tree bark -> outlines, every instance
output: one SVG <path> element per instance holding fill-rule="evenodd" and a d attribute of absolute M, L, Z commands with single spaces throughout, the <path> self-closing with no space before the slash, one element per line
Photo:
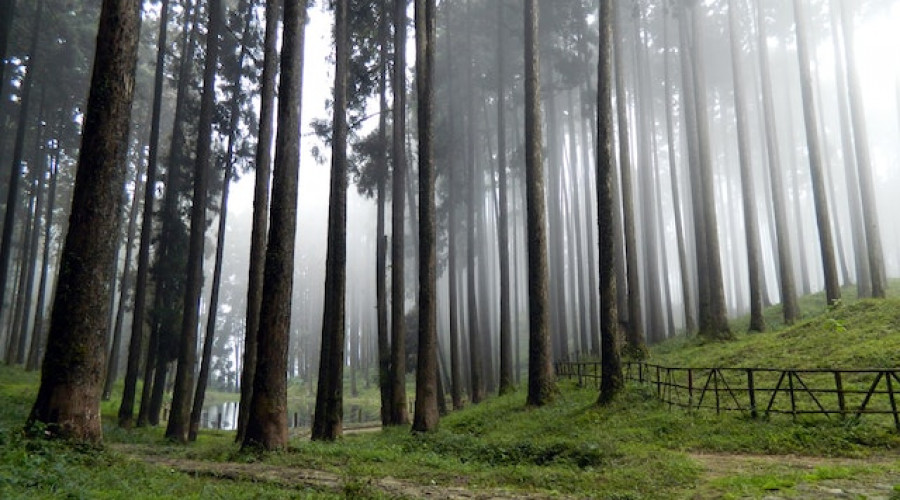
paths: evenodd
<path fill-rule="evenodd" d="M 391 254 L 391 394 L 392 398 L 390 425 L 406 425 L 409 421 L 406 396 L 405 321 L 405 234 L 404 194 L 406 171 L 406 154 L 404 144 L 406 124 L 406 35 L 407 29 L 406 0 L 394 0 L 394 61 L 392 87 L 393 91 L 393 107 L 392 156 L 393 160 L 392 185 L 392 231 Z"/>
<path fill-rule="evenodd" d="M 195 377 L 194 373 L 197 354 L 197 326 L 199 319 L 199 309 L 203 280 L 203 258 L 206 223 L 207 190 L 210 167 L 212 122 L 215 100 L 215 78 L 217 70 L 222 8 L 221 0 L 210 0 L 208 6 L 209 24 L 207 34 L 207 45 L 197 137 L 197 149 L 193 183 L 193 191 L 190 224 L 190 238 L 187 263 L 187 276 L 182 317 L 179 354 L 170 416 L 166 431 L 167 438 L 184 443 L 189 440 L 190 415 Z"/>
<path fill-rule="evenodd" d="M 387 179 L 389 169 L 387 153 L 387 116 L 388 110 L 387 95 L 388 59 L 389 9 L 391 0 L 380 0 L 379 43 L 380 56 L 379 67 L 379 137 L 377 198 L 376 287 L 378 358 L 379 364 L 379 382 L 381 401 L 381 421 L 383 425 L 391 425 L 391 406 L 392 402 L 390 333 L 388 325 L 387 274 L 386 255 L 387 251 L 386 228 L 386 217 Z"/>
<path fill-rule="evenodd" d="M 772 92 L 771 72 L 767 45 L 766 18 L 762 5 L 757 5 L 757 34 L 760 63 L 763 109 L 765 124 L 766 146 L 778 246 L 778 259 L 780 271 L 780 287 L 784 322 L 789 325 L 794 323 L 799 315 L 796 293 L 790 238 L 786 218 L 786 206 L 781 162 Z"/>
<path fill-rule="evenodd" d="M 840 283 L 838 278 L 827 198 L 826 196 L 819 135 L 817 111 L 813 90 L 807 34 L 807 19 L 803 6 L 802 0 L 793 0 L 800 72 L 807 145 L 820 246 L 824 274 L 827 304 L 836 305 L 841 297 Z"/>
<path fill-rule="evenodd" d="M 511 392 L 514 386 L 512 359 L 510 291 L 509 221 L 508 204 L 506 141 L 506 112 L 505 95 L 506 75 L 504 50 L 505 46 L 504 11 L 504 2 L 500 0 L 497 4 L 498 14 L 498 27 L 497 69 L 498 75 L 497 127 L 498 147 L 497 155 L 499 178 L 499 201 L 500 205 L 498 227 L 499 234 L 498 238 L 500 266 L 500 328 L 499 332 L 500 354 L 500 368 L 499 391 L 501 395 Z"/>
<path fill-rule="evenodd" d="M 326 268 L 321 352 L 315 413 L 312 431 L 312 440 L 333 441 L 342 435 L 343 405 L 343 381 L 345 326 L 346 253 L 347 195 L 347 84 L 349 65 L 348 0 L 335 0 L 335 27 L 336 63 L 334 93 L 334 106 L 331 180 L 328 225 L 328 244 L 326 256 Z M 402 191 L 394 191 L 395 198 Z"/>
<path fill-rule="evenodd" d="M 598 99 L 597 103 L 598 137 L 596 156 L 598 209 L 599 278 L 601 345 L 601 384 L 598 404 L 608 404 L 624 387 L 624 380 L 619 353 L 619 342 L 615 264 L 616 242 L 614 235 L 614 220 L 616 216 L 614 192 L 615 176 L 612 94 L 613 78 L 613 3 L 617 0 L 601 0 L 599 22 Z"/>
<path fill-rule="evenodd" d="M 763 312 L 762 287 L 760 282 L 763 270 L 761 266 L 761 254 L 759 238 L 759 227 L 756 207 L 758 202 L 756 198 L 754 180 L 752 172 L 751 157 L 744 85 L 744 77 L 742 69 L 742 56 L 740 46 L 738 17 L 736 11 L 736 2 L 729 0 L 728 8 L 731 58 L 734 89 L 735 112 L 737 124 L 738 143 L 741 180 L 741 191 L 743 199 L 744 224 L 747 243 L 750 309 L 750 318 L 749 331 L 763 332 L 766 327 Z"/>
<path fill-rule="evenodd" d="M 842 27 L 849 94 L 850 111 L 862 207 L 866 246 L 868 256 L 873 298 L 884 298 L 886 293 L 886 279 L 883 253 L 870 155 L 866 120 L 856 61 L 855 38 L 852 7 L 848 6 L 846 2 L 840 2 Z"/>
<path fill-rule="evenodd" d="M 260 109 L 258 142 L 255 160 L 256 171 L 254 185 L 253 218 L 251 233 L 251 242 L 247 298 L 245 342 L 241 380 L 241 402 L 239 409 L 236 442 L 243 442 L 248 421 L 257 366 L 258 336 L 264 277 L 264 268 L 266 256 L 266 242 L 269 213 L 269 199 L 270 179 L 272 171 L 272 141 L 274 133 L 273 120 L 275 113 L 275 88 L 278 69 L 277 36 L 280 0 L 266 0 L 266 20 L 264 40 L 264 57 L 260 96 Z"/>
<path fill-rule="evenodd" d="M 255 371 L 252 395 L 242 448 L 259 448 L 269 450 L 278 450 L 286 448 L 288 439 L 287 416 L 287 385 L 286 376 L 290 336 L 291 302 L 293 283 L 298 181 L 298 167 L 300 160 L 300 129 L 304 40 L 306 17 L 306 0 L 285 0 L 278 107 L 278 128 L 275 147 L 271 218 L 266 254 Z M 276 4 L 269 2 L 267 6 L 267 16 L 276 16 Z"/>
<path fill-rule="evenodd" d="M 116 231 L 125 175 L 124 157 L 135 84 L 135 73 L 140 25 L 140 3 L 136 0 L 104 0 L 101 11 L 90 93 L 87 106 L 68 233 L 62 254 L 59 278 L 38 395 L 25 426 L 33 431 L 38 423 L 46 424 L 45 431 L 55 436 L 93 443 L 102 442 L 102 429 L 100 423 L 100 397 L 105 354 L 105 323 L 109 320 L 105 290 L 110 282 L 110 261 L 115 240 L 106 237 Z"/>
<path fill-rule="evenodd" d="M 542 406 L 552 401 L 557 390 L 552 363 L 552 355 L 550 342 L 548 286 L 546 203 L 544 193 L 542 146 L 540 95 L 539 21 L 537 0 L 526 0 L 524 16 L 525 50 L 525 129 L 526 133 L 525 156 L 528 239 L 529 343 L 528 393 L 526 403 L 530 406 Z"/>
<path fill-rule="evenodd" d="M 435 0 L 415 0 L 415 11 L 417 67 L 416 71 L 418 131 L 419 187 L 419 286 L 418 351 L 416 378 L 416 395 L 415 410 L 412 428 L 414 432 L 432 432 L 437 430 L 439 420 L 438 399 L 437 305 L 435 178 L 434 151 L 434 92 L 433 85 L 436 32 L 435 23 Z"/>
<path fill-rule="evenodd" d="M 15 139 L 4 219 L 2 236 L 0 236 L 0 320 L 4 315 L 6 291 L 8 287 L 9 272 L 11 264 L 12 242 L 20 188 L 19 184 L 23 169 L 23 154 L 29 105 L 34 76 L 37 72 L 37 56 L 39 37 L 41 31 L 41 21 L 43 14 L 43 0 L 38 0 L 35 10 L 35 23 L 32 29 L 32 35 L 29 46 L 29 54 L 28 69 L 22 82 L 17 129 Z"/>

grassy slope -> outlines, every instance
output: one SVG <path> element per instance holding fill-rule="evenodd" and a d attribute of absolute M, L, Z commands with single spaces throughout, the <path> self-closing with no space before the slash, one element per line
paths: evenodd
<path fill-rule="evenodd" d="M 187 474 L 133 460 L 120 452 L 70 449 L 60 444 L 23 438 L 19 430 L 36 390 L 37 376 L 3 366 L 0 379 L 0 498 L 38 497 L 133 498 L 267 498 L 359 496 L 380 497 L 379 480 L 388 476 L 412 483 L 513 490 L 542 496 L 555 495 L 606 498 L 641 498 L 763 496 L 774 487 L 782 497 L 798 493 L 800 486 L 833 478 L 886 481 L 885 477 L 900 477 L 900 464 L 890 459 L 872 467 L 819 465 L 800 472 L 777 461 L 710 478 L 692 453 L 722 453 L 864 457 L 900 450 L 900 439 L 891 428 L 865 421 L 848 423 L 814 420 L 794 424 L 789 418 L 751 421 L 742 416 L 670 411 L 657 403 L 646 389 L 634 386 L 610 408 L 594 407 L 595 392 L 564 382 L 556 404 L 541 409 L 525 409 L 523 392 L 495 399 L 444 418 L 439 432 L 429 436 L 412 436 L 406 428 L 349 436 L 334 444 L 311 443 L 305 439 L 294 440 L 290 452 L 259 457 L 238 452 L 230 433 L 204 431 L 199 442 L 186 448 L 163 442 L 161 428 L 126 432 L 107 426 L 106 440 L 114 451 L 117 444 L 140 443 L 143 453 L 211 462 L 254 462 L 262 466 L 315 469 L 332 472 L 342 478 L 343 490 L 304 490 L 278 484 Z M 861 301 L 808 318 L 789 329 L 761 334 L 740 334 L 735 342 L 702 344 L 689 340 L 676 340 L 654 349 L 652 361 L 670 365 L 764 365 L 790 367 L 861 367 L 898 366 L 900 299 L 881 302 Z M 103 406 L 105 421 L 114 422 L 115 402 Z M 824 310 L 812 297 L 809 310 Z"/>

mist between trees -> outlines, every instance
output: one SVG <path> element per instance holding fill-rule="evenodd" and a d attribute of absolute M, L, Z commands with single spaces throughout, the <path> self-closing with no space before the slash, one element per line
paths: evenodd
<path fill-rule="evenodd" d="M 96 400 L 111 397 L 116 379 L 125 378 L 119 426 L 167 425 L 167 436 L 183 442 L 195 438 L 206 388 L 240 393 L 239 442 L 275 450 L 287 443 L 287 381 L 316 396 L 313 439 L 332 440 L 341 434 L 344 393 L 379 386 L 382 423 L 436 429 L 439 414 L 527 384 L 527 404 L 540 405 L 554 398 L 553 361 L 602 356 L 610 374 L 603 402 L 621 387 L 619 355 L 642 358 L 647 345 L 680 335 L 730 339 L 729 319 L 749 314 L 751 330 L 764 330 L 763 306 L 782 303 L 784 325 L 799 320 L 797 297 L 822 292 L 831 306 L 840 307 L 842 287 L 853 284 L 859 297 L 884 297 L 888 278 L 900 275 L 900 234 L 895 193 L 900 191 L 900 67 L 896 56 L 900 3 L 890 0 L 416 0 L 307 2 L 303 0 L 189 0 L 76 2 L 0 0 L 0 84 L 0 155 L 4 218 L 0 257 L 0 350 L 5 362 L 43 370 L 42 388 L 31 417 L 75 439 L 100 440 Z M 82 394 L 80 406 L 65 402 L 66 394 Z"/>

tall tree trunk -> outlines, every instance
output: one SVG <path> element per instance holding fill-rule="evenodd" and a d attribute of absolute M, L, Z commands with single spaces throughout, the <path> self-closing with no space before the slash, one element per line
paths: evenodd
<path fill-rule="evenodd" d="M 448 288 L 451 388 L 451 397 L 453 408 L 457 410 L 462 408 L 462 397 L 464 382 L 461 369 L 462 357 L 459 320 L 461 311 L 459 296 L 459 288 L 457 231 L 460 218 L 458 213 L 459 197 L 459 176 L 460 164 L 457 157 L 452 155 L 448 157 L 449 167 L 449 190 L 448 200 L 449 206 L 448 229 Z M 448 58 L 448 73 L 453 75 L 454 61 L 453 41 L 452 11 L 448 8 L 446 33 Z M 458 113 L 451 113 L 449 120 L 451 151 L 457 151 L 459 143 L 458 131 Z M 457 102 L 456 86 L 450 78 L 448 85 L 449 107 L 455 106 Z"/>
<path fill-rule="evenodd" d="M 12 23 L 15 12 L 15 0 L 0 0 L 0 61 L 5 61 L 6 59 L 9 36 L 12 29 Z M 5 64 L 0 64 L 0 82 L 5 82 Z"/>
<path fill-rule="evenodd" d="M 280 0 L 266 0 L 266 19 L 264 45 L 264 57 L 260 96 L 260 109 L 258 142 L 255 160 L 256 171 L 254 185 L 253 218 L 251 233 L 251 240 L 243 364 L 241 374 L 241 402 L 239 409 L 236 442 L 243 442 L 248 421 L 257 366 L 258 336 L 262 299 L 266 253 L 266 242 L 269 213 L 269 199 L 270 179 L 272 171 L 272 141 L 274 133 L 273 120 L 275 113 L 275 88 L 278 68 L 277 37 Z"/>
<path fill-rule="evenodd" d="M 869 265 L 868 250 L 866 246 L 866 229 L 863 221 L 858 174 L 848 99 L 847 76 L 843 59 L 844 54 L 841 43 L 841 9 L 833 0 L 829 7 L 835 69 L 836 94 L 840 121 L 843 167 L 849 210 L 858 297 L 871 297 L 871 275 Z"/>
<path fill-rule="evenodd" d="M 624 380 L 619 353 L 619 342 L 615 264 L 616 240 L 613 233 L 616 214 L 614 193 L 615 177 L 613 117 L 612 100 L 613 72 L 613 30 L 614 0 L 601 0 L 599 22 L 598 99 L 597 103 L 598 135 L 596 165 L 599 256 L 599 283 L 601 330 L 601 383 L 598 403 L 603 404 L 609 403 L 624 388 Z"/>
<path fill-rule="evenodd" d="M 434 142 L 434 92 L 433 85 L 436 32 L 435 23 L 435 0 L 415 0 L 415 11 L 417 68 L 416 73 L 418 130 L 419 188 L 419 286 L 418 347 L 415 410 L 412 429 L 417 432 L 436 432 L 439 420 L 438 399 L 438 386 L 437 317 L 436 228 Z"/>
<path fill-rule="evenodd" d="M 664 43 L 666 50 L 664 57 L 665 86 L 666 104 L 666 122 L 669 170 L 671 178 L 671 192 L 673 203 L 673 211 L 679 260 L 679 272 L 681 283 L 684 320 L 686 332 L 690 334 L 696 330 L 696 325 L 691 296 L 691 284 L 689 276 L 686 246 L 686 237 L 682 211 L 681 188 L 679 182 L 679 164 L 676 158 L 674 121 L 674 89 L 670 66 L 669 31 L 670 22 L 668 16 L 664 20 Z"/>
<path fill-rule="evenodd" d="M 780 286 L 784 323 L 791 325 L 799 317 L 799 309 L 797 304 L 790 239 L 786 218 L 786 207 L 781 160 L 777 133 L 769 58 L 767 45 L 766 18 L 762 5 L 757 5 L 757 34 L 763 107 L 765 124 L 766 146 L 776 231 L 780 280 Z"/>
<path fill-rule="evenodd" d="M 498 149 L 497 154 L 499 178 L 499 201 L 500 205 L 498 227 L 499 262 L 500 266 L 500 321 L 499 340 L 500 348 L 500 368 L 499 391 L 501 395 L 512 391 L 514 385 L 512 359 L 510 294 L 509 224 L 507 187 L 506 126 L 505 81 L 506 77 L 504 52 L 506 36 L 503 23 L 504 19 L 504 1 L 497 1 L 498 23 L 497 29 L 498 35 L 497 62 L 498 79 L 497 124 Z"/>
<path fill-rule="evenodd" d="M 210 169 L 212 122 L 215 100 L 215 79 L 217 68 L 222 9 L 221 0 L 210 0 L 208 6 L 209 23 L 207 33 L 207 45 L 197 137 L 197 149 L 194 174 L 187 271 L 178 360 L 172 403 L 171 413 L 166 430 L 166 437 L 184 443 L 189 439 L 191 405 L 194 387 L 200 298 L 203 282 L 203 257 L 206 223 L 207 188 Z"/>
<path fill-rule="evenodd" d="M 59 285 L 56 293 L 39 391 L 26 424 L 32 430 L 38 422 L 46 425 L 45 431 L 55 436 L 94 443 L 101 443 L 100 400 L 105 353 L 105 324 L 108 319 L 106 288 L 110 282 L 109 261 L 113 252 L 114 240 L 106 237 L 117 230 L 119 209 L 125 177 L 125 149 L 135 85 L 135 73 L 140 25 L 140 3 L 136 0 L 104 0 L 101 11 L 90 93 L 87 105 L 69 227 L 61 259 Z"/>
<path fill-rule="evenodd" d="M 43 0 L 38 0 L 35 9 L 35 19 L 28 51 L 29 55 L 28 69 L 23 80 L 19 104 L 19 110 L 17 130 L 15 138 L 5 211 L 2 236 L 0 236 L 0 320 L 4 315 L 6 292 L 8 287 L 9 271 L 11 263 L 12 243 L 19 193 L 19 184 L 23 169 L 23 153 L 31 91 L 34 77 L 37 72 L 37 56 L 39 36 L 42 31 L 41 24 L 43 13 Z"/>
<path fill-rule="evenodd" d="M 285 0 L 278 107 L 278 124 L 275 148 L 271 216 L 271 223 L 268 236 L 259 324 L 256 365 L 249 411 L 242 447 L 272 450 L 285 449 L 288 439 L 287 416 L 287 385 L 286 376 L 290 336 L 291 302 L 293 283 L 298 182 L 298 165 L 300 161 L 300 128 L 304 39 L 306 19 L 306 0 Z M 277 3 L 267 2 L 267 16 L 277 17 Z M 274 52 L 270 51 L 266 54 L 274 57 Z"/>
<path fill-rule="evenodd" d="M 694 36 L 692 48 L 697 131 L 699 153 L 700 181 L 701 185 L 698 194 L 703 207 L 705 238 L 700 243 L 707 248 L 705 265 L 708 269 L 709 308 L 705 315 L 701 310 L 700 335 L 710 338 L 727 338 L 731 337 L 727 319 L 727 313 L 725 300 L 714 191 L 715 182 L 710 148 L 709 125 L 706 94 L 705 64 L 700 45 L 702 39 L 702 17 L 701 6 L 694 0 L 689 0 L 695 3 L 692 7 Z"/>
<path fill-rule="evenodd" d="M 44 225 L 44 238 L 41 274 L 40 274 L 35 317 L 28 359 L 26 365 L 26 371 L 33 371 L 37 369 L 41 359 L 44 346 L 44 321 L 46 305 L 46 292 L 51 256 L 50 251 L 51 239 L 51 231 L 53 224 L 53 212 L 55 207 L 60 149 L 58 144 L 50 168 L 48 201 Z"/>
<path fill-rule="evenodd" d="M 841 293 L 834 252 L 834 247 L 823 173 L 816 104 L 813 92 L 807 33 L 807 19 L 801 0 L 793 0 L 801 80 L 801 86 L 808 151 L 820 246 L 824 274 L 827 304 L 834 305 L 841 299 Z"/>
<path fill-rule="evenodd" d="M 163 0 L 161 6 L 160 24 L 157 42 L 157 58 L 156 63 L 146 179 L 144 190 L 143 212 L 135 284 L 131 334 L 128 351 L 127 365 L 122 398 L 118 412 L 118 425 L 123 428 L 130 428 L 134 423 L 134 404 L 146 323 L 146 309 L 149 267 L 149 253 L 153 231 L 153 214 L 155 203 L 163 81 L 165 70 L 165 59 L 167 43 L 168 12 L 169 0 Z M 150 381 L 145 377 L 145 385 Z M 186 11 L 185 16 L 190 17 Z"/>
<path fill-rule="evenodd" d="M 126 239 L 126 251 L 120 289 L 119 300 L 115 316 L 111 346 L 106 371 L 106 376 L 102 395 L 102 399 L 107 402 L 110 398 L 113 385 L 118 375 L 122 336 L 128 296 L 132 286 L 131 271 L 131 263 L 133 251 L 133 245 L 137 228 L 137 217 L 141 201 L 139 197 L 144 185 L 144 177 L 143 158 L 140 156 L 136 174 L 134 191 L 132 197 Z"/>
<path fill-rule="evenodd" d="M 623 211 L 623 226 L 625 242 L 625 256 L 627 272 L 627 281 L 624 285 L 627 289 L 628 298 L 627 303 L 628 307 L 626 341 L 629 355 L 638 359 L 643 359 L 647 355 L 644 334 L 639 272 L 638 267 L 638 251 L 635 232 L 633 190 L 631 178 L 632 174 L 627 103 L 625 83 L 624 44 L 624 23 L 619 4 L 615 3 L 613 7 L 613 53 L 615 68 L 616 99 L 619 137 L 619 162 L 621 173 L 621 192 Z"/>
<path fill-rule="evenodd" d="M 388 328 L 387 273 L 386 257 L 387 247 L 385 218 L 386 214 L 387 180 L 389 169 L 387 154 L 387 115 L 388 111 L 387 94 L 388 64 L 389 9 L 391 4 L 391 0 L 380 0 L 379 41 L 380 58 L 379 63 L 379 135 L 377 201 L 376 283 L 377 333 L 379 369 L 379 382 L 381 401 L 381 421 L 383 425 L 391 425 L 391 361 L 390 332 Z"/>
<path fill-rule="evenodd" d="M 886 279 L 874 184 L 868 141 L 867 126 L 856 60 L 854 23 L 852 8 L 845 2 L 840 2 L 842 27 L 849 94 L 850 111 L 854 141 L 865 232 L 865 238 L 868 256 L 873 298 L 884 298 L 886 293 Z"/>
<path fill-rule="evenodd" d="M 391 299 L 391 391 L 392 400 L 390 425 L 406 425 L 409 421 L 406 398 L 405 319 L 405 240 L 404 235 L 405 221 L 403 192 L 405 188 L 406 166 L 406 153 L 404 143 L 406 124 L 406 35 L 407 29 L 406 0 L 394 0 L 394 61 L 392 87 L 393 91 L 393 108 L 392 155 L 393 161 L 392 186 Z"/>
<path fill-rule="evenodd" d="M 177 94 L 174 115 L 174 125 L 171 139 L 169 165 L 164 183 L 165 193 L 161 209 L 161 223 L 158 248 L 154 259 L 156 264 L 172 259 L 170 247 L 174 238 L 174 225 L 180 220 L 178 213 L 179 194 L 182 182 L 178 170 L 178 161 L 185 146 L 185 115 L 187 111 L 188 89 L 192 64 L 196 46 L 197 24 L 200 9 L 196 4 L 189 16 L 185 14 L 183 26 L 181 61 L 179 66 Z M 151 321 L 147 359 L 145 365 L 142 394 L 137 423 L 139 427 L 149 424 L 158 426 L 167 371 L 171 355 L 167 339 L 162 338 L 163 331 L 160 321 Z M 156 276 L 153 309 L 158 310 L 162 307 L 167 294 L 165 288 L 165 280 L 160 276 Z"/>
<path fill-rule="evenodd" d="M 729 0 L 728 8 L 731 57 L 734 88 L 735 116 L 736 114 L 741 180 L 741 191 L 743 198 L 744 226 L 747 245 L 750 309 L 750 319 L 749 330 L 761 332 L 766 328 L 763 312 L 762 287 L 760 282 L 763 271 L 760 260 L 761 254 L 759 238 L 759 227 L 756 207 L 758 202 L 756 196 L 751 161 L 751 157 L 744 85 L 744 77 L 742 69 L 742 55 L 740 46 L 738 18 L 735 0 Z"/>
<path fill-rule="evenodd" d="M 211 360 L 216 328 L 224 249 L 229 192 L 232 174 L 233 134 L 226 155 L 223 189 L 221 198 L 215 260 L 211 293 L 208 310 L 206 330 L 204 340 L 200 368 L 194 393 L 190 417 L 188 439 L 192 441 L 196 441 L 208 383 Z M 238 101 L 237 96 L 232 96 L 232 112 L 236 111 Z M 234 133 L 236 124 L 236 112 L 232 116 L 232 134 Z"/>
<path fill-rule="evenodd" d="M 539 20 L 537 0 L 526 0 L 524 16 L 525 50 L 525 116 L 526 126 L 525 163 L 528 233 L 529 346 L 528 393 L 526 404 L 530 406 L 543 406 L 552 400 L 557 390 L 552 363 L 552 355 L 550 342 L 548 286 L 546 201 L 544 195 L 543 171 L 540 96 Z"/>
<path fill-rule="evenodd" d="M 215 335 L 223 259 L 229 192 L 233 169 L 234 143 L 236 139 L 240 113 L 240 100 L 238 94 L 241 88 L 240 80 L 243 73 L 243 65 L 248 49 L 248 41 L 250 34 L 251 12 L 249 0 L 243 0 L 238 7 L 239 12 L 244 12 L 240 53 L 234 68 L 237 79 L 235 89 L 231 97 L 229 114 L 228 139 L 224 163 L 224 174 L 219 217 L 213 279 L 207 318 L 207 324 L 200 367 L 190 416 L 189 441 L 195 441 L 199 427 L 209 376 L 209 372 Z"/>
<path fill-rule="evenodd" d="M 348 0 L 335 0 L 335 12 L 336 68 L 335 73 L 331 184 L 330 188 L 323 323 L 322 328 L 322 343 L 315 414 L 312 430 L 312 440 L 333 441 L 342 435 L 343 403 L 343 382 L 345 319 L 347 190 L 347 86 L 349 66 Z M 394 191 L 395 198 L 402 191 Z"/>
<path fill-rule="evenodd" d="M 484 313 L 479 309 L 476 280 L 476 224 L 478 207 L 481 203 L 480 195 L 475 190 L 479 184 L 476 180 L 474 117 L 474 88 L 472 84 L 473 60 L 471 23 L 467 23 L 465 60 L 466 68 L 465 73 L 467 93 L 466 98 L 466 160 L 468 176 L 467 197 L 467 285 L 469 356 L 470 401 L 475 404 L 480 403 L 484 398 L 484 385 L 482 365 L 482 353 L 480 348 L 482 332 L 480 332 L 479 313 Z M 469 17 L 471 0 L 466 0 L 467 18 Z"/>

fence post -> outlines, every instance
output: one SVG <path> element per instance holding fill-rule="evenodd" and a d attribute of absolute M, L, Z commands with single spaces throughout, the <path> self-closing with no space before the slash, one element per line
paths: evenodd
<path fill-rule="evenodd" d="M 222 419 L 223 415 L 221 412 L 217 415 L 216 428 L 217 430 L 221 430 L 222 428 Z"/>
<path fill-rule="evenodd" d="M 584 387 L 582 372 L 582 366 L 583 366 L 581 362 L 578 362 L 576 366 L 577 368 L 578 386 L 580 387 Z"/>
<path fill-rule="evenodd" d="M 891 378 L 892 376 L 892 372 L 886 372 L 885 375 L 891 407 L 892 413 L 894 420 L 895 424 L 895 428 L 900 432 L 900 416 L 898 413 L 896 401 Z"/>
<path fill-rule="evenodd" d="M 794 388 L 793 379 L 794 375 L 794 371 L 788 371 L 788 384 L 790 396 L 791 405 L 791 409 L 792 419 L 796 421 L 796 404 Z"/>
<path fill-rule="evenodd" d="M 751 413 L 751 417 L 755 419 L 758 415 L 756 405 L 756 403 L 753 368 L 749 368 L 746 370 L 747 374 L 748 390 L 750 406 Z"/>
<path fill-rule="evenodd" d="M 841 418 L 845 418 L 846 406 L 845 395 L 843 391 L 842 379 L 840 371 L 834 371 L 833 374 L 836 387 L 838 402 Z"/>
<path fill-rule="evenodd" d="M 693 407 L 693 369 L 689 367 L 687 371 L 688 373 L 688 405 L 689 409 Z"/>
<path fill-rule="evenodd" d="M 661 366 L 657 365 L 655 370 L 656 374 L 656 383 L 657 395 L 658 399 L 662 399 L 661 384 L 661 378 L 660 367 Z"/>

